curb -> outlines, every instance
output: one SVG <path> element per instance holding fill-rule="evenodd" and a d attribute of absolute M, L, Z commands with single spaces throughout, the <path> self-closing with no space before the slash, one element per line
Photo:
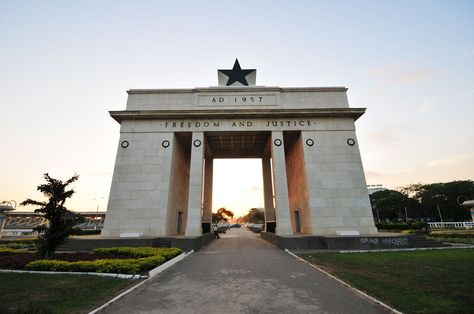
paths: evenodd
<path fill-rule="evenodd" d="M 60 275 L 89 275 L 107 277 L 111 277 L 125 279 L 138 279 L 147 278 L 146 276 L 142 276 L 138 274 L 133 275 L 131 274 L 106 273 L 86 272 L 68 272 L 46 271 L 36 271 L 20 270 L 0 269 L 0 273 L 16 273 L 37 274 Z"/>
<path fill-rule="evenodd" d="M 188 253 L 183 253 L 169 261 L 157 267 L 149 272 L 149 277 L 146 279 L 133 286 L 127 290 L 121 293 L 117 296 L 113 298 L 101 306 L 89 312 L 88 314 L 93 314 L 97 313 L 121 298 L 133 291 L 153 278 L 157 275 L 193 253 L 194 251 L 193 249 Z"/>
<path fill-rule="evenodd" d="M 389 310 L 393 313 L 399 314 L 403 314 L 403 313 L 391 307 L 379 300 L 373 297 L 358 289 L 353 287 L 344 281 L 340 279 L 320 268 L 314 265 L 300 257 L 291 252 L 287 249 L 285 249 L 286 252 L 297 259 L 305 263 L 321 272 L 332 279 L 336 281 L 340 284 L 362 296 L 366 298 L 372 302 L 381 306 L 388 310 Z"/>

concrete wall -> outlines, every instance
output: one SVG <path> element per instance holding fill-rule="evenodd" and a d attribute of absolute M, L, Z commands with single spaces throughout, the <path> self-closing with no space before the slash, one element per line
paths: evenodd
<path fill-rule="evenodd" d="M 313 230 L 312 225 L 311 210 L 308 202 L 309 194 L 307 184 L 304 156 L 304 151 L 301 133 L 299 133 L 285 141 L 285 153 L 288 191 L 291 216 L 291 223 L 293 232 L 297 232 L 297 228 L 295 220 L 295 210 L 298 210 L 300 223 L 299 233 L 312 234 Z"/>
<path fill-rule="evenodd" d="M 348 230 L 356 230 L 363 234 L 373 234 L 377 233 L 374 223 L 363 168 L 356 136 L 354 130 L 346 130 L 342 131 L 302 131 L 302 136 L 304 151 L 304 157 L 308 183 L 311 193 L 309 201 L 311 209 L 314 229 L 312 234 L 319 235 L 335 235 L 337 231 Z M 351 147 L 347 142 L 350 138 L 355 142 Z M 314 141 L 313 146 L 307 145 L 308 141 Z"/>
<path fill-rule="evenodd" d="M 299 88 L 256 87 L 243 87 L 209 88 L 154 90 L 130 90 L 127 102 L 127 110 L 183 110 L 213 108 L 260 108 L 279 107 L 280 109 L 291 108 L 348 108 L 348 102 L 345 87 Z M 228 95 L 242 97 L 251 97 L 256 95 L 264 97 L 262 102 L 238 101 L 237 103 L 231 102 L 215 103 L 210 100 L 214 97 L 225 97 Z"/>
<path fill-rule="evenodd" d="M 190 140 L 187 142 L 185 137 L 190 137 L 191 133 L 183 134 L 175 133 L 173 141 L 172 159 L 169 186 L 169 196 L 167 208 L 168 212 L 167 234 L 170 235 L 178 234 L 177 225 L 178 227 L 178 211 L 182 211 L 182 220 L 181 233 L 184 233 L 187 221 L 188 198 L 183 195 L 188 195 L 189 187 L 190 163 Z"/>
<path fill-rule="evenodd" d="M 173 133 L 122 133 L 120 137 L 108 205 L 107 210 L 107 217 L 102 235 L 107 236 L 118 236 L 123 232 L 139 232 L 145 235 L 164 236 L 166 231 L 169 180 L 171 167 L 172 147 L 164 148 L 161 143 L 166 140 L 173 142 Z M 122 147 L 125 140 L 129 143 L 127 148 Z"/>

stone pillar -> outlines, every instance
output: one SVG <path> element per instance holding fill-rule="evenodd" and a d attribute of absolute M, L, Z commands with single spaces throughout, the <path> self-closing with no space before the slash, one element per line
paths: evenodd
<path fill-rule="evenodd" d="M 203 132 L 193 132 L 192 138 L 191 149 L 190 176 L 189 186 L 188 205 L 187 226 L 186 224 L 185 236 L 198 236 L 202 235 L 202 204 L 203 180 L 204 146 L 204 136 Z"/>
<path fill-rule="evenodd" d="M 271 137 L 271 152 L 273 164 L 273 178 L 275 198 L 276 234 L 279 235 L 292 235 L 291 221 L 289 203 L 287 180 L 284 145 L 283 132 L 279 131 L 273 131 Z"/>
<path fill-rule="evenodd" d="M 213 158 L 206 158 L 205 161 L 204 187 L 203 206 L 203 220 L 202 218 L 203 223 L 210 223 L 212 215 L 212 200 L 213 178 Z"/>
<path fill-rule="evenodd" d="M 264 200 L 265 216 L 266 228 L 268 228 L 268 222 L 275 222 L 275 211 L 273 201 L 272 175 L 271 170 L 271 162 L 270 158 L 263 157 L 262 160 L 263 185 Z"/>

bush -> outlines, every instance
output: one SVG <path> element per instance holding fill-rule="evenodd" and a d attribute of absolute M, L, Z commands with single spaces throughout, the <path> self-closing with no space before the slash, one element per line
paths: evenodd
<path fill-rule="evenodd" d="M 35 239 L 29 238 L 25 239 L 18 239 L 0 240 L 0 247 L 4 247 L 16 249 L 35 249 L 36 247 Z"/>
<path fill-rule="evenodd" d="M 427 230 L 428 228 L 428 223 L 424 222 L 403 223 L 402 222 L 398 223 L 394 223 L 390 222 L 391 223 L 377 223 L 376 226 L 380 231 L 380 229 L 385 230 Z"/>
<path fill-rule="evenodd" d="M 115 247 L 113 248 L 102 248 L 94 249 L 94 253 L 99 256 L 124 256 L 136 258 L 144 257 L 159 256 L 163 256 L 167 261 L 182 253 L 182 250 L 178 248 L 163 248 L 141 247 Z"/>
<path fill-rule="evenodd" d="M 430 237 L 449 238 L 461 238 L 470 239 L 474 239 L 474 233 L 430 233 Z"/>
<path fill-rule="evenodd" d="M 128 274 L 139 274 L 150 270 L 160 265 L 178 255 L 182 253 L 182 250 L 178 248 L 163 248 L 141 247 L 118 247 L 114 248 L 103 248 L 95 249 L 94 253 L 99 256 L 122 256 L 131 257 L 128 259 L 101 259 L 93 261 L 85 261 L 71 262 L 55 260 L 39 260 L 28 263 L 25 267 L 30 270 L 47 271 L 82 272 L 115 273 Z"/>
<path fill-rule="evenodd" d="M 0 247 L 0 256 L 7 255 L 15 254 L 20 253 L 27 253 L 29 252 L 25 250 L 21 250 L 5 247 Z"/>
<path fill-rule="evenodd" d="M 101 234 L 101 230 L 100 229 L 92 230 L 80 230 L 80 229 L 75 232 L 75 235 L 97 235 Z"/>
<path fill-rule="evenodd" d="M 39 260 L 31 262 L 26 265 L 26 268 L 30 270 L 43 271 L 79 272 L 115 273 L 126 274 L 138 274 L 152 269 L 164 263 L 166 258 L 159 256 L 150 256 L 152 257 L 133 259 L 104 259 L 92 261 L 85 261 L 71 262 L 56 260 Z"/>

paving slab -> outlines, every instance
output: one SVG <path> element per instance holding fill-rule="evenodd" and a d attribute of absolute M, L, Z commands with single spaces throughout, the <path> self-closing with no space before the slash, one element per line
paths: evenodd
<path fill-rule="evenodd" d="M 365 313 L 390 313 L 386 309 L 372 302 L 340 284 L 312 267 L 259 238 L 259 236 L 243 228 L 230 230 L 220 239 L 214 241 L 199 251 L 194 253 L 133 291 L 121 299 L 104 309 L 99 313 Z"/>

